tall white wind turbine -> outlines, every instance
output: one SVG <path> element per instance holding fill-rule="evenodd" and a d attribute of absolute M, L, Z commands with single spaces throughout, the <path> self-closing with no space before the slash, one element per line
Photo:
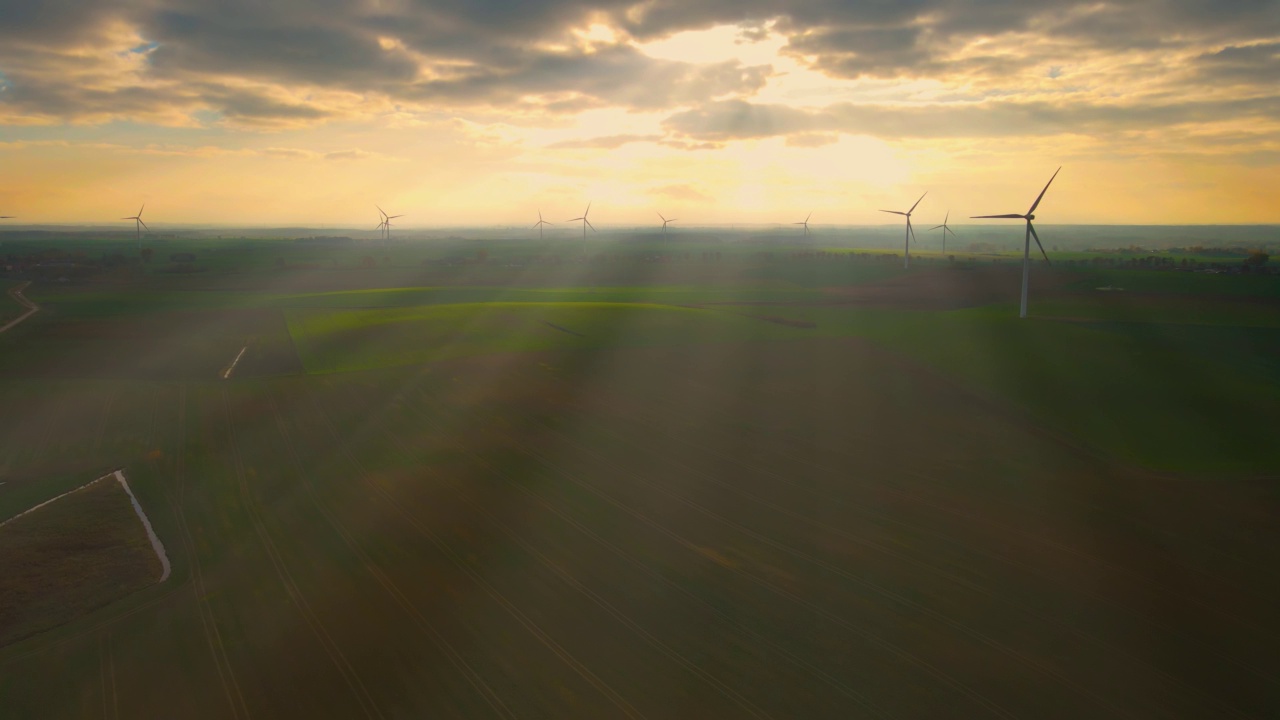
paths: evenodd
<path fill-rule="evenodd" d="M 1021 219 L 1025 220 L 1026 229 L 1024 241 L 1024 249 L 1023 268 L 1021 289 L 1020 318 L 1027 318 L 1027 307 L 1030 263 L 1029 254 L 1030 239 L 1034 238 L 1047 264 L 1051 264 L 1032 223 L 1035 218 L 1034 212 L 1061 168 L 1059 167 L 1025 214 L 1007 214 L 983 216 L 972 216 L 972 219 Z"/>
<path fill-rule="evenodd" d="M 543 226 L 549 224 L 554 224 L 544 220 L 539 209 L 538 214 L 539 219 L 537 223 L 535 223 L 533 227 L 539 229 L 539 234 L 540 240 L 543 239 Z"/>
<path fill-rule="evenodd" d="M 804 236 L 806 236 L 806 238 L 809 233 L 809 229 L 808 222 L 812 214 L 812 210 L 806 217 L 804 221 L 792 223 L 794 225 L 802 225 L 803 227 Z"/>
<path fill-rule="evenodd" d="M 142 213 L 145 208 L 145 202 L 136 215 L 123 218 L 122 219 L 135 221 L 135 227 L 139 249 L 141 249 L 141 229 L 145 228 L 149 229 L 141 217 Z"/>
<path fill-rule="evenodd" d="M 910 240 L 914 238 L 914 234 L 911 222 L 911 215 L 927 193 L 926 191 L 907 212 L 887 210 L 880 210 L 883 212 L 905 216 L 906 220 L 906 227 L 904 245 L 904 269 L 909 267 L 909 250 Z"/>
<path fill-rule="evenodd" d="M 662 233 L 665 235 L 667 231 L 667 225 L 678 220 L 674 218 L 672 219 L 666 219 L 660 212 L 656 214 L 658 214 L 662 221 Z"/>
<path fill-rule="evenodd" d="M 383 217 L 381 225 L 384 231 L 384 238 L 389 241 L 390 237 L 390 231 L 391 225 L 390 220 L 405 216 L 402 214 L 393 216 L 388 214 L 380 208 L 380 206 L 375 205 Z"/>
<path fill-rule="evenodd" d="M 591 200 L 589 203 L 582 217 L 570 219 L 565 222 L 569 222 L 582 221 L 583 225 L 583 229 L 584 251 L 585 249 L 586 233 L 587 227 L 591 227 L 592 231 L 596 231 L 593 225 L 590 224 L 588 217 L 591 204 Z"/>
<path fill-rule="evenodd" d="M 949 210 L 944 218 L 944 223 L 938 226 L 934 226 L 930 231 L 940 229 L 942 229 L 942 251 L 945 255 L 946 251 L 945 247 L 946 243 L 947 233 L 950 232 L 953 236 L 955 235 L 954 231 L 950 229 L 948 225 L 949 215 Z"/>

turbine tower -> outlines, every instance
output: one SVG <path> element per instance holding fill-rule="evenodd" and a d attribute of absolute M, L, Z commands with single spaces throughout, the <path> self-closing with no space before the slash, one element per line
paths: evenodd
<path fill-rule="evenodd" d="M 1051 264 L 1034 228 L 1032 222 L 1035 218 L 1034 212 L 1061 168 L 1059 167 L 1029 209 L 1025 214 L 1007 214 L 983 216 L 972 216 L 973 219 L 1025 219 L 1026 229 L 1024 240 L 1024 249 L 1023 268 L 1021 289 L 1020 318 L 1027 318 L 1027 307 L 1030 261 L 1029 256 L 1029 241 L 1034 238 L 1047 264 Z"/>
<path fill-rule="evenodd" d="M 672 219 L 667 219 L 660 213 L 657 213 L 662 220 L 662 233 L 665 235 L 667 231 L 667 225 L 678 220 L 674 218 Z"/>
<path fill-rule="evenodd" d="M 539 219 L 537 223 L 535 223 L 533 227 L 539 229 L 539 234 L 540 240 L 543 239 L 543 226 L 549 224 L 553 224 L 543 220 L 540 210 L 539 209 L 538 214 Z"/>
<path fill-rule="evenodd" d="M 809 233 L 809 229 L 808 222 L 812 214 L 812 210 L 806 217 L 805 221 L 792 223 L 792 224 L 797 225 L 803 225 L 804 236 L 806 236 L 806 238 Z"/>
<path fill-rule="evenodd" d="M 139 249 L 141 250 L 141 229 L 145 228 L 149 229 L 141 218 L 142 213 L 145 208 L 145 202 L 137 214 L 133 216 L 122 218 L 122 219 L 135 221 L 135 227 Z"/>
<path fill-rule="evenodd" d="M 949 219 L 949 210 L 944 218 L 944 223 L 929 229 L 932 230 L 942 229 L 942 250 L 943 254 L 947 253 L 945 248 L 947 233 L 950 232 L 953 236 L 955 235 L 954 231 L 950 229 L 947 223 Z"/>
<path fill-rule="evenodd" d="M 591 225 L 588 219 L 589 209 L 590 211 L 591 201 L 590 201 L 582 217 L 567 220 L 566 222 L 583 221 L 583 231 L 584 249 L 585 251 L 586 231 L 587 227 L 591 227 L 592 231 L 596 231 L 593 225 Z"/>
<path fill-rule="evenodd" d="M 914 236 L 911 220 L 911 216 L 914 210 L 927 194 L 927 190 L 907 212 L 887 210 L 880 210 L 883 212 L 905 216 L 906 220 L 906 227 L 904 243 L 904 269 L 909 268 L 909 245 L 910 241 Z"/>

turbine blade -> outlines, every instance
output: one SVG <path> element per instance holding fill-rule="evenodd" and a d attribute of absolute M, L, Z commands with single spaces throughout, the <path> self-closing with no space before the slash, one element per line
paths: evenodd
<path fill-rule="evenodd" d="M 811 218 L 812 212 L 812 210 L 806 217 L 805 223 L 807 223 L 810 218 Z"/>
<path fill-rule="evenodd" d="M 587 226 L 591 228 L 592 231 L 597 231 L 594 227 L 589 221 L 584 218 L 584 222 Z"/>
<path fill-rule="evenodd" d="M 662 219 L 664 223 L 666 222 L 666 218 L 659 212 L 658 211 L 658 216 Z"/>
<path fill-rule="evenodd" d="M 908 213 L 899 212 L 901 211 L 883 210 L 879 210 L 882 212 L 901 215 L 905 216 Z"/>
<path fill-rule="evenodd" d="M 678 220 L 673 218 L 673 219 L 667 220 L 665 221 L 669 223 L 671 222 L 675 222 Z"/>
<path fill-rule="evenodd" d="M 906 214 L 910 214 L 923 199 L 924 196 L 927 195 L 927 190 L 916 202 Z"/>
<path fill-rule="evenodd" d="M 943 225 L 945 226 L 949 219 L 949 209 L 944 217 L 944 221 Z"/>
<path fill-rule="evenodd" d="M 375 206 L 383 217 L 386 217 L 387 214 L 376 204 L 375 205 Z"/>
<path fill-rule="evenodd" d="M 142 227 L 149 230 L 149 228 L 144 221 L 142 221 L 140 217 L 136 221 L 141 224 Z"/>
<path fill-rule="evenodd" d="M 145 202 L 140 208 L 139 212 L 136 216 L 140 217 L 142 213 L 145 208 Z"/>
<path fill-rule="evenodd" d="M 589 213 L 590 208 L 593 201 L 589 201 L 589 203 L 585 211 L 584 212 L 584 217 L 586 217 Z"/>
<path fill-rule="evenodd" d="M 955 236 L 956 234 L 953 229 L 952 229 L 948 226 L 944 226 L 944 234 L 950 231 L 951 235 Z"/>
<path fill-rule="evenodd" d="M 931 231 L 935 229 L 944 228 L 945 228 L 945 225 L 939 225 L 928 229 Z"/>
<path fill-rule="evenodd" d="M 1055 172 L 1037 198 L 1027 213 L 1028 216 L 1033 213 L 1040 203 L 1048 188 L 1056 177 L 1056 176 L 1061 169 L 1061 165 Z"/>
<path fill-rule="evenodd" d="M 1047 264 L 1052 265 L 1031 222 L 1028 220 L 1028 227 L 1040 250 Z"/>
<path fill-rule="evenodd" d="M 971 219 L 989 219 L 993 218 L 998 219 L 1025 219 L 1026 216 L 1021 214 L 1004 214 L 1000 215 L 976 216 L 970 216 Z"/>

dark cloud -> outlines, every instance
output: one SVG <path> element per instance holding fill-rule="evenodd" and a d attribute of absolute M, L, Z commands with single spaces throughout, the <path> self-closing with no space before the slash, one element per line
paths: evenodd
<path fill-rule="evenodd" d="M 1216 52 L 1200 55 L 1195 64 L 1197 73 L 1206 80 L 1217 82 L 1242 82 L 1248 84 L 1274 84 L 1280 81 L 1280 43 L 1272 42 L 1246 46 L 1230 46 Z"/>
<path fill-rule="evenodd" d="M 1140 130 L 1227 119 L 1280 117 L 1280 96 L 1219 101 L 1191 101 L 1153 105 L 1111 105 L 1080 103 L 1057 105 L 1044 102 L 991 102 L 960 105 L 885 106 L 841 103 L 818 109 L 802 109 L 781 105 L 762 105 L 739 101 L 717 102 L 669 116 L 663 126 L 675 135 L 697 141 L 713 142 L 822 133 L 868 134 L 883 138 L 992 137 L 1026 135 L 1082 134 L 1104 136 L 1128 130 Z"/>
<path fill-rule="evenodd" d="M 383 0 L 0 0 L 0 69 L 10 88 L 0 95 L 0 109 L 58 119 L 151 118 L 204 109 L 246 123 L 317 123 L 341 113 L 320 103 L 281 99 L 294 89 L 342 92 L 423 107 L 486 106 L 566 114 L 604 105 L 649 110 L 702 105 L 713 99 L 749 97 L 767 82 L 772 69 L 729 63 L 698 65 L 649 58 L 625 43 L 625 35 L 642 40 L 723 24 L 735 24 L 744 43 L 778 32 L 788 39 L 784 51 L 828 75 L 843 77 L 933 77 L 961 85 L 1031 73 L 1037 76 L 1072 59 L 1143 48 L 1200 56 L 1191 68 L 1157 66 L 1146 71 L 1183 94 L 1220 81 L 1253 86 L 1255 94 L 1274 94 L 1276 36 L 1280 38 L 1280 0 L 1129 0 L 1125 2 L 982 0 Z M 622 31 L 623 42 L 584 48 L 573 32 L 598 19 Z M 983 53 L 973 42 L 1017 33 L 1018 45 Z M 135 44 L 140 63 L 121 63 Z M 907 126 L 924 122 L 901 113 Z M 1044 110 L 1050 128 L 1058 115 Z M 755 116 L 742 122 L 770 122 Z"/>

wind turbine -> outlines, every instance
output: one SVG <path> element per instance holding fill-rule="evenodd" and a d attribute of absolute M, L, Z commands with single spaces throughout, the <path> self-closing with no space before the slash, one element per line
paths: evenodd
<path fill-rule="evenodd" d="M 591 225 L 588 219 L 589 209 L 590 211 L 591 201 L 590 201 L 582 217 L 567 220 L 566 222 L 574 222 L 579 220 L 583 222 L 583 238 L 585 244 L 586 236 L 586 230 L 589 225 L 593 232 L 597 230 Z"/>
<path fill-rule="evenodd" d="M 914 236 L 911 220 L 911 216 L 914 210 L 927 193 L 927 190 L 907 212 L 887 210 L 880 210 L 883 212 L 901 215 L 906 217 L 906 229 L 904 243 L 904 269 L 909 267 L 909 242 Z"/>
<path fill-rule="evenodd" d="M 549 224 L 553 224 L 543 220 L 543 219 L 539 209 L 538 214 L 539 219 L 537 223 L 535 223 L 533 227 L 539 229 L 540 240 L 543 239 L 543 226 Z"/>
<path fill-rule="evenodd" d="M 135 220 L 135 226 L 139 248 L 141 250 L 141 244 L 140 233 L 142 228 L 146 228 L 149 229 L 141 218 L 142 213 L 145 208 L 145 202 L 137 214 L 133 216 L 122 218 L 128 220 Z"/>
<path fill-rule="evenodd" d="M 657 213 L 662 220 L 662 232 L 665 236 L 667 229 L 667 225 L 671 222 L 677 221 L 677 219 L 666 219 L 660 212 Z"/>
<path fill-rule="evenodd" d="M 942 237 L 942 251 L 945 255 L 946 249 L 945 251 L 946 237 L 948 232 L 955 236 L 954 231 L 950 229 L 947 223 L 949 219 L 949 210 L 944 218 L 944 223 L 929 229 L 932 231 L 940 228 L 943 230 Z"/>
<path fill-rule="evenodd" d="M 791 223 L 797 225 L 803 225 L 804 234 L 806 238 L 809 233 L 808 221 L 812 214 L 812 210 L 806 217 L 806 219 L 801 222 Z"/>
<path fill-rule="evenodd" d="M 375 204 L 379 211 L 383 217 L 383 220 L 381 226 L 384 230 L 384 238 L 389 241 L 390 237 L 390 229 L 391 225 L 390 220 L 393 219 L 403 217 L 403 214 L 393 216 L 389 215 L 378 206 Z"/>
<path fill-rule="evenodd" d="M 1034 212 L 1040 203 L 1048 188 L 1056 177 L 1061 168 L 1059 167 L 1029 209 L 1025 214 L 1008 214 L 984 216 L 972 216 L 972 219 L 1024 219 L 1026 224 L 1021 292 L 1020 318 L 1025 318 L 1027 314 L 1027 304 L 1030 262 L 1029 255 L 1029 244 L 1033 236 L 1047 264 L 1051 264 L 1034 228 L 1032 222 L 1035 218 Z"/>

